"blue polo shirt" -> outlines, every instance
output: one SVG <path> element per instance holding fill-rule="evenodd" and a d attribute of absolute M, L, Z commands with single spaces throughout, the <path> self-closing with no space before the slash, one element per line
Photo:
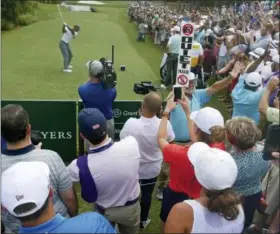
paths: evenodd
<path fill-rule="evenodd" d="M 112 106 L 117 94 L 116 90 L 115 88 L 109 89 L 104 89 L 101 83 L 94 83 L 89 81 L 85 84 L 81 85 L 78 89 L 78 91 L 79 95 L 83 102 L 85 108 L 96 108 L 100 110 L 108 121 L 113 118 L 113 115 Z"/>
<path fill-rule="evenodd" d="M 185 113 L 180 104 L 176 106 L 176 108 L 171 112 L 170 116 L 170 120 L 173 130 L 175 134 L 175 141 L 182 142 L 190 141 L 189 129 L 188 128 L 187 123 L 187 119 Z M 201 89 L 199 90 L 195 90 L 191 100 L 189 100 L 189 104 L 190 106 L 191 112 L 200 110 L 203 106 L 206 103 L 210 100 L 211 96 L 207 95 L 207 93 L 206 89 Z"/>
<path fill-rule="evenodd" d="M 67 219 L 58 214 L 52 219 L 42 224 L 35 227 L 21 227 L 19 233 L 76 233 L 117 233 L 115 229 L 111 225 L 104 217 L 97 213 L 93 212 L 88 212 L 79 215 L 73 218 Z"/>
<path fill-rule="evenodd" d="M 231 94 L 233 103 L 233 112 L 232 117 L 243 116 L 247 117 L 253 120 L 258 124 L 260 119 L 260 116 L 258 108 L 259 103 L 261 98 L 264 91 L 264 89 L 259 90 L 254 92 L 245 88 L 245 84 L 244 81 L 247 74 L 245 74 L 240 76 L 238 82 L 233 90 Z"/>

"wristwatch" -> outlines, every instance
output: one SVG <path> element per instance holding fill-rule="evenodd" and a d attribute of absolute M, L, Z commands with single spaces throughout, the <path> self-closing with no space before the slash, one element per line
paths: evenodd
<path fill-rule="evenodd" d="M 169 119 L 170 113 L 171 112 L 165 111 L 164 111 L 162 115 L 162 117 L 167 117 L 165 118 Z"/>

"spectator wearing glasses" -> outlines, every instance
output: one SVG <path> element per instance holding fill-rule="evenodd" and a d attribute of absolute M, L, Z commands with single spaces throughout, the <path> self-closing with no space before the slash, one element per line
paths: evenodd
<path fill-rule="evenodd" d="M 222 150 L 211 148 L 206 144 L 201 142 L 196 142 L 189 149 L 188 156 L 191 163 L 194 168 L 195 176 L 201 185 L 202 187 L 200 195 L 196 200 L 186 200 L 175 205 L 172 209 L 167 220 L 164 233 L 242 233 L 244 222 L 244 215 L 240 200 L 238 196 L 232 188 L 237 176 L 238 172 L 237 166 L 230 154 Z"/>
<path fill-rule="evenodd" d="M 140 114 L 141 115 L 140 119 L 132 118 L 128 119 L 120 133 L 120 138 L 123 139 L 128 136 L 132 136 L 136 139 L 138 143 L 141 156 L 139 170 L 139 176 L 141 188 L 141 219 L 140 228 L 146 228 L 151 220 L 149 217 L 149 212 L 151 204 L 152 196 L 156 181 L 161 169 L 161 166 L 163 159 L 162 153 L 157 143 L 157 134 L 160 123 L 160 119 L 156 116 L 160 113 L 162 106 L 162 100 L 159 94 L 155 92 L 151 92 L 146 95 L 145 96 L 141 107 Z M 168 142 L 172 142 L 175 137 L 170 123 L 168 123 Z"/>
<path fill-rule="evenodd" d="M 210 101 L 212 96 L 225 88 L 229 86 L 233 79 L 238 76 L 238 69 L 237 72 L 235 67 L 226 79 L 216 82 L 208 88 L 196 90 L 197 80 L 194 74 L 192 73 L 189 74 L 189 84 L 187 88 L 183 89 L 184 95 L 187 97 L 191 112 L 200 110 L 204 105 Z M 186 124 L 187 118 L 183 109 L 181 105 L 177 105 L 170 114 L 170 121 L 174 131 L 175 135 L 175 142 L 185 144 L 191 141 L 189 130 Z"/>
<path fill-rule="evenodd" d="M 20 220 L 21 224 L 19 233 L 116 233 L 116 232 L 105 218 L 98 214 L 92 212 L 84 213 L 73 218 L 67 219 L 59 214 L 55 214 L 53 199 L 54 192 L 51 186 L 50 177 L 50 168 L 43 162 L 34 161 L 32 162 L 20 162 L 15 164 L 2 173 L 2 197 L 2 204 L 12 215 Z"/>
<path fill-rule="evenodd" d="M 78 122 L 82 138 L 88 140 L 90 146 L 88 155 L 82 156 L 72 162 L 68 167 L 71 178 L 73 182 L 80 182 L 81 186 L 81 195 L 84 200 L 89 203 L 95 203 L 95 206 L 99 213 L 103 214 L 113 225 L 117 224 L 120 233 L 127 234 L 133 234 L 138 232 L 140 221 L 140 206 L 139 202 L 140 190 L 138 173 L 139 169 L 140 154 L 137 141 L 134 137 L 130 136 L 118 142 L 114 142 L 108 136 L 108 130 L 106 118 L 98 109 L 92 108 L 86 108 L 81 110 L 78 116 Z"/>
<path fill-rule="evenodd" d="M 53 191 L 53 200 L 55 213 L 59 213 L 66 218 L 76 216 L 78 213 L 78 206 L 77 197 L 71 181 L 70 176 L 64 163 L 58 154 L 54 151 L 42 149 L 37 149 L 31 142 L 31 127 L 28 114 L 20 105 L 11 104 L 3 107 L 1 110 L 1 132 L 2 136 L 7 143 L 7 149 L 2 154 L 2 164 L 1 166 L 2 172 L 18 162 L 41 161 L 46 163 L 50 169 L 50 180 Z M 19 221 L 10 213 L 6 209 L 2 209 L 1 217 L 6 229 L 16 234 L 20 225 Z"/>

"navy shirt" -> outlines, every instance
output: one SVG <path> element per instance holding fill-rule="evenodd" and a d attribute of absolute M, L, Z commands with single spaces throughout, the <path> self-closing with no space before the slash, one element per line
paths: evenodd
<path fill-rule="evenodd" d="M 101 83 L 94 83 L 89 81 L 85 84 L 81 85 L 78 89 L 78 91 L 79 95 L 83 102 L 85 108 L 96 108 L 100 110 L 103 114 L 107 120 L 109 120 L 113 118 L 113 116 L 112 105 L 116 97 L 116 90 L 115 88 L 109 89 L 104 89 Z"/>
<path fill-rule="evenodd" d="M 115 229 L 111 225 L 104 217 L 97 213 L 93 212 L 87 212 L 72 218 L 67 219 L 58 214 L 50 220 L 40 225 L 33 227 L 21 227 L 19 233 L 76 233 L 117 233 Z"/>
<path fill-rule="evenodd" d="M 6 142 L 2 136 L 1 137 L 1 151 L 2 153 L 6 150 L 7 146 Z"/>

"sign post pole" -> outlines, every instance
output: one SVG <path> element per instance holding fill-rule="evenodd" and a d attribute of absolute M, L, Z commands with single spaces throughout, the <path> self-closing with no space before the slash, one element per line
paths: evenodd
<path fill-rule="evenodd" d="M 191 63 L 192 47 L 194 40 L 194 24 L 189 22 L 182 21 L 181 26 L 181 40 L 179 53 L 177 71 L 176 82 L 176 86 L 187 87 L 188 87 L 189 83 L 189 74 L 191 70 Z"/>

